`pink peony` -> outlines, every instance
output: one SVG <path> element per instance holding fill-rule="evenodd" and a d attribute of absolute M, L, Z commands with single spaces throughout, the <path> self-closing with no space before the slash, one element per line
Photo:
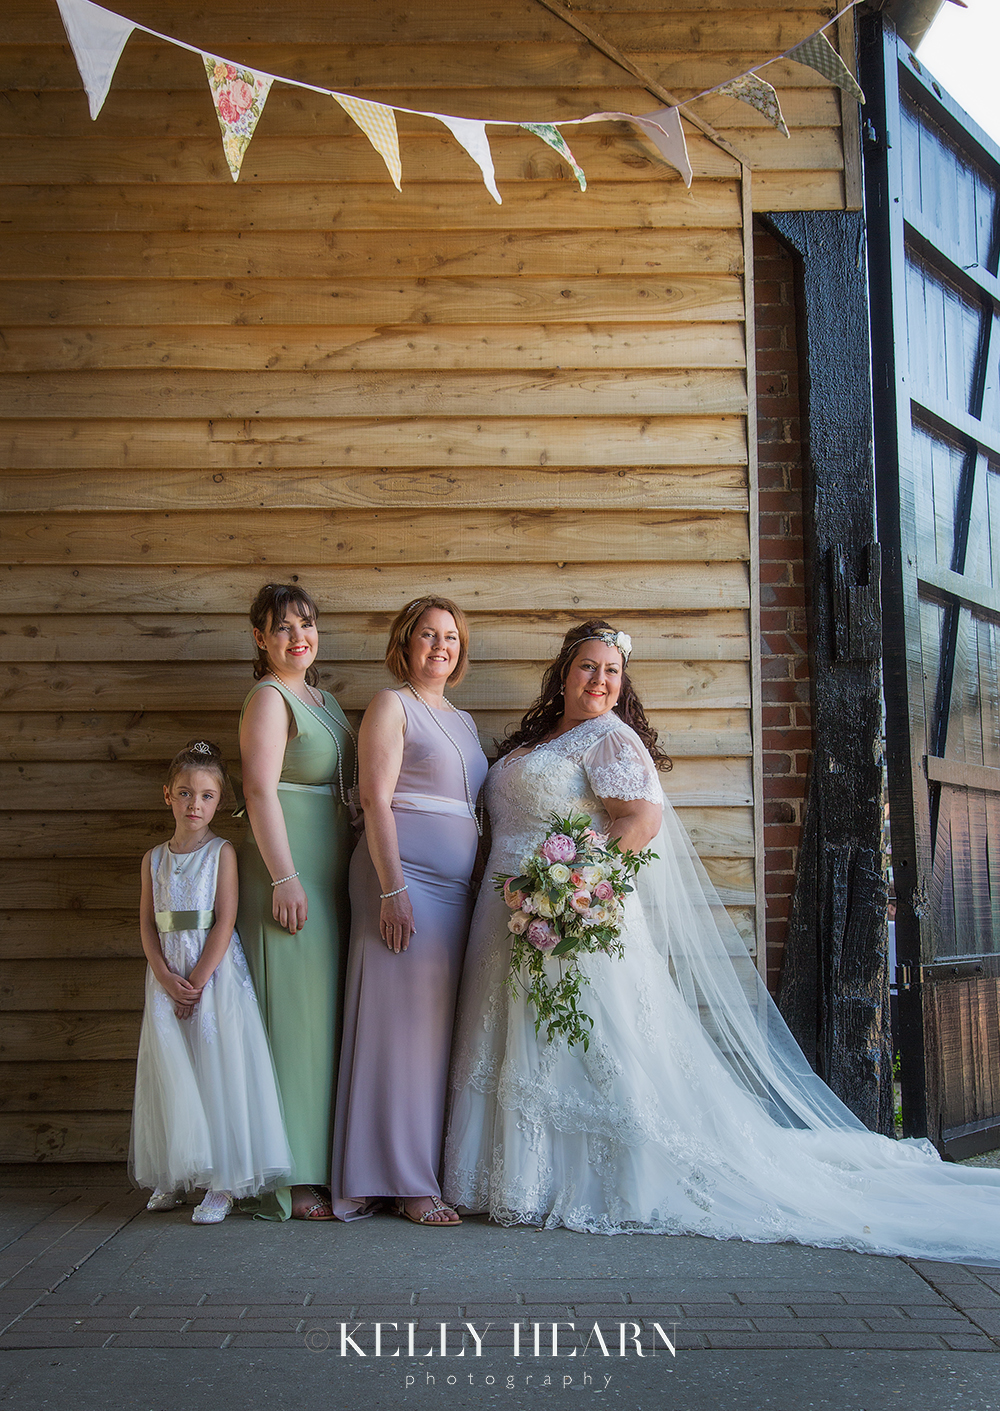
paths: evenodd
<path fill-rule="evenodd" d="M 250 109 L 254 101 L 254 89 L 240 79 L 228 83 L 226 87 L 220 89 L 218 97 L 218 108 L 220 115 L 227 123 L 234 124 L 238 123 L 244 113 Z"/>
<path fill-rule="evenodd" d="M 571 909 L 581 915 L 585 915 L 591 903 L 591 894 L 583 888 L 574 892 L 569 899 L 569 905 Z"/>
<path fill-rule="evenodd" d="M 577 854 L 576 846 L 572 838 L 563 834 L 553 834 L 542 843 L 539 849 L 540 856 L 548 863 L 568 863 L 573 861 Z"/>
<path fill-rule="evenodd" d="M 537 919 L 530 922 L 527 929 L 527 940 L 538 950 L 544 952 L 552 950 L 558 943 L 559 938 L 545 921 Z"/>
<path fill-rule="evenodd" d="M 606 902 L 612 900 L 614 896 L 614 890 L 610 882 L 604 880 L 597 883 L 594 889 L 594 897 L 601 902 Z"/>

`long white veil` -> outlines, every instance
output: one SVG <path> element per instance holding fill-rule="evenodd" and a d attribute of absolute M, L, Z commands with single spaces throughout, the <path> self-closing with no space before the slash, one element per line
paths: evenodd
<path fill-rule="evenodd" d="M 680 994 L 738 1083 L 779 1126 L 812 1129 L 820 1127 L 858 1132 L 868 1131 L 861 1122 L 814 1073 L 766 989 L 766 985 L 666 795 L 661 830 L 650 846 L 658 858 L 639 872 L 636 885 L 655 945 L 666 957 Z"/>

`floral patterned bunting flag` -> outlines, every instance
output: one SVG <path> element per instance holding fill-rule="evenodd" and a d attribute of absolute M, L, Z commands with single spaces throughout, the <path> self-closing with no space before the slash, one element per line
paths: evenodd
<path fill-rule="evenodd" d="M 519 126 L 533 133 L 544 141 L 566 160 L 571 167 L 578 182 L 581 191 L 585 191 L 587 187 L 586 178 L 557 127 L 553 124 L 537 123 L 520 123 Z"/>
<path fill-rule="evenodd" d="M 107 97 L 120 56 L 135 26 L 131 21 L 86 0 L 58 0 L 60 13 L 88 98 L 91 118 L 96 120 Z"/>
<path fill-rule="evenodd" d="M 822 32 L 812 36 L 790 51 L 786 57 L 796 62 L 810 67 L 856 99 L 860 104 L 865 104 L 865 95 L 841 57 Z"/>
<path fill-rule="evenodd" d="M 382 156 L 396 188 L 401 191 L 401 168 L 395 112 L 393 108 L 386 105 L 334 92 L 331 94 L 364 132 L 372 144 Z"/>
<path fill-rule="evenodd" d="M 233 64 L 214 56 L 202 54 L 223 138 L 224 151 L 233 180 L 238 181 L 242 162 L 265 104 L 274 78 Z"/>
<path fill-rule="evenodd" d="M 752 106 L 788 138 L 789 133 L 782 114 L 775 89 L 755 74 L 747 73 L 712 91 L 736 98 Z"/>

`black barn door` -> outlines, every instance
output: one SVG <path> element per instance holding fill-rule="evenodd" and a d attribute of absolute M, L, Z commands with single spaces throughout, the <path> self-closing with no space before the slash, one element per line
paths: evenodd
<path fill-rule="evenodd" d="M 925 73 L 905 45 L 875 20 L 864 38 L 866 201 L 869 241 L 879 534 L 882 542 L 885 688 L 893 871 L 898 904 L 896 927 L 904 1128 L 908 1135 L 928 1134 L 946 1155 L 959 1157 L 1000 1146 L 1000 431 L 1000 281 L 1000 151 Z"/>

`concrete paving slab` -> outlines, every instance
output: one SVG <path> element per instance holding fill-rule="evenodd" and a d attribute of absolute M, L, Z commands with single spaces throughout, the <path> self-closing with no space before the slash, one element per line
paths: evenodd
<path fill-rule="evenodd" d="M 997 1402 L 995 1357 L 971 1352 L 727 1351 L 693 1350 L 646 1363 L 584 1370 L 564 1363 L 556 1370 L 485 1357 L 473 1368 L 429 1364 L 411 1369 L 387 1363 L 342 1361 L 329 1355 L 274 1348 L 262 1352 L 111 1348 L 10 1354 L 4 1363 L 0 1406 L 46 1411 L 168 1411 L 218 1411 L 219 1405 L 237 1405 L 247 1411 L 387 1411 L 390 1407 L 412 1411 L 551 1411 L 594 1404 L 626 1411 L 869 1411 L 892 1406 L 934 1411 L 995 1411 Z"/>

